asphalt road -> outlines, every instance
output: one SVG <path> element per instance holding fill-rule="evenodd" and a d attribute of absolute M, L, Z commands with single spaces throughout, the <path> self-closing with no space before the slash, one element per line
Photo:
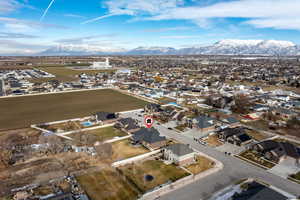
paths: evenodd
<path fill-rule="evenodd" d="M 223 163 L 224 167 L 221 171 L 194 182 L 179 189 L 175 191 L 169 193 L 159 198 L 163 200 L 201 200 L 207 199 L 216 192 L 242 179 L 247 178 L 252 178 L 259 179 L 263 181 L 289 193 L 296 196 L 300 196 L 300 188 L 299 184 L 295 183 L 273 174 L 265 170 L 250 164 L 237 158 L 231 156 L 227 156 L 223 153 L 211 147 L 205 146 L 198 143 L 191 138 L 185 136 L 173 130 L 170 130 L 163 126 L 162 125 L 154 124 L 154 127 L 159 130 L 161 134 L 167 137 L 172 138 L 182 143 L 189 144 L 196 150 L 204 153 L 218 160 Z M 126 116 L 131 117 L 137 119 L 142 123 L 143 119 L 140 115 L 140 117 L 135 113 L 127 113 Z"/>

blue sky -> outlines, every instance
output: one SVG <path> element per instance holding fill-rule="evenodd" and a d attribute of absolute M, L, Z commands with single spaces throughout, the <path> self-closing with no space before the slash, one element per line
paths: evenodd
<path fill-rule="evenodd" d="M 211 44 L 222 39 L 263 39 L 288 40 L 300 45 L 300 0 L 84 0 L 0 0 L 0 54 L 12 53 L 35 53 L 56 46 L 71 46 L 75 48 L 84 48 L 111 51 L 134 48 L 140 46 L 165 46 L 178 48 Z"/>

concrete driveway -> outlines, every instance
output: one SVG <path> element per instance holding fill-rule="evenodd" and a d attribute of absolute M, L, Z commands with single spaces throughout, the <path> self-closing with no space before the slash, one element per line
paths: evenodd
<path fill-rule="evenodd" d="M 222 152 L 226 152 L 236 155 L 234 154 L 238 154 L 245 150 L 245 147 L 241 146 L 237 146 L 229 143 L 224 143 L 223 145 L 216 147 L 216 149 Z"/>
<path fill-rule="evenodd" d="M 276 175 L 280 176 L 284 178 L 286 178 L 291 174 L 292 174 L 296 173 L 300 171 L 300 166 L 299 162 L 298 165 L 295 160 L 290 158 L 287 158 L 287 159 L 278 164 L 268 171 Z M 300 188 L 299 189 L 300 191 Z"/>

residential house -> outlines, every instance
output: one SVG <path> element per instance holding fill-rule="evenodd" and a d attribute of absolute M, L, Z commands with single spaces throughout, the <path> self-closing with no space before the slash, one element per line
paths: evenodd
<path fill-rule="evenodd" d="M 167 139 L 166 141 L 166 137 L 162 136 L 160 136 L 160 133 L 154 128 L 144 128 L 144 127 L 139 130 L 134 132 L 133 131 L 133 135 L 131 139 L 133 144 L 141 144 L 150 149 L 158 149 L 166 145 Z"/>
<path fill-rule="evenodd" d="M 240 122 L 235 118 L 233 117 L 229 117 L 222 120 L 222 122 L 223 122 L 231 128 L 234 128 L 240 126 Z"/>
<path fill-rule="evenodd" d="M 225 142 L 227 142 L 236 145 L 241 146 L 250 142 L 251 142 L 252 138 L 245 132 L 244 128 L 240 127 L 237 127 L 233 128 L 226 128 L 224 129 L 219 133 L 218 134 L 219 139 Z"/>
<path fill-rule="evenodd" d="M 239 193 L 235 193 L 231 199 L 234 200 L 287 200 L 288 198 L 281 193 L 267 186 L 256 182 L 252 182 L 247 185 L 246 189 Z"/>
<path fill-rule="evenodd" d="M 216 126 L 216 120 L 213 118 L 206 116 L 202 115 L 197 117 L 193 119 L 192 120 L 192 128 L 194 128 L 198 129 L 202 132 L 210 132 L 215 130 Z"/>
<path fill-rule="evenodd" d="M 196 153 L 191 149 L 189 145 L 185 144 L 177 143 L 178 144 L 173 144 L 168 146 L 164 148 L 163 152 L 163 156 L 164 160 L 171 162 L 177 165 L 182 166 L 191 164 L 195 162 L 195 155 Z"/>
<path fill-rule="evenodd" d="M 116 122 L 115 127 L 118 128 L 122 129 L 127 132 L 131 133 L 136 131 L 140 129 L 140 127 L 137 123 L 137 121 L 131 118 L 122 118 L 120 119 Z"/>
<path fill-rule="evenodd" d="M 300 149 L 298 148 L 294 145 L 290 143 L 286 142 L 279 142 L 271 140 L 267 140 L 260 143 L 256 144 L 252 146 L 252 149 L 261 154 L 267 159 L 272 161 L 275 162 L 280 162 L 287 158 L 291 158 L 297 160 L 295 161 L 299 161 L 300 157 Z"/>
<path fill-rule="evenodd" d="M 145 113 L 157 113 L 161 111 L 162 111 L 161 106 L 162 105 L 151 103 L 149 104 L 147 104 L 144 109 Z"/>
<path fill-rule="evenodd" d="M 116 121 L 118 117 L 117 114 L 108 112 L 98 112 L 94 114 L 94 119 L 98 122 L 107 123 L 111 123 Z"/>
<path fill-rule="evenodd" d="M 297 113 L 292 111 L 292 110 L 282 108 L 278 107 L 275 107 L 271 108 L 272 115 L 273 114 L 280 117 L 280 118 L 285 119 L 287 120 L 297 116 Z"/>

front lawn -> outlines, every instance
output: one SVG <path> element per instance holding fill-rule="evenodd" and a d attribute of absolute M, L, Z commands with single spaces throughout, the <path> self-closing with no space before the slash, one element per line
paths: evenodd
<path fill-rule="evenodd" d="M 147 161 L 131 164 L 121 167 L 120 169 L 126 177 L 130 179 L 139 189 L 141 191 L 145 192 L 165 183 L 169 181 L 173 182 L 189 175 L 189 173 L 188 173 L 182 169 L 177 167 L 174 165 L 167 165 L 162 162 L 163 161 L 151 160 L 147 160 Z M 153 177 L 153 180 L 146 180 L 145 178 L 147 175 Z"/>
<path fill-rule="evenodd" d="M 298 173 L 290 175 L 290 177 L 296 180 L 300 181 L 300 170 Z"/>
<path fill-rule="evenodd" d="M 78 176 L 77 179 L 82 188 L 84 189 L 90 198 L 90 199 L 95 200 L 118 200 L 137 199 L 138 194 L 137 191 L 121 178 L 118 173 L 112 170 L 104 170 L 97 172 Z"/>
<path fill-rule="evenodd" d="M 204 140 L 209 146 L 213 147 L 217 147 L 222 145 L 223 143 L 219 141 L 218 137 L 215 133 L 215 135 L 212 135 L 208 136 L 208 138 Z"/>
<path fill-rule="evenodd" d="M 196 159 L 196 163 L 190 165 L 185 168 L 187 169 L 194 174 L 198 174 L 211 168 L 214 167 L 215 163 L 211 160 L 203 156 L 197 156 Z"/>
<path fill-rule="evenodd" d="M 245 151 L 239 155 L 241 157 L 249 160 L 263 166 L 267 168 L 271 168 L 275 166 L 275 164 L 266 160 L 267 159 L 260 158 L 262 157 L 253 151 L 249 150 L 248 150 L 246 151 Z"/>

